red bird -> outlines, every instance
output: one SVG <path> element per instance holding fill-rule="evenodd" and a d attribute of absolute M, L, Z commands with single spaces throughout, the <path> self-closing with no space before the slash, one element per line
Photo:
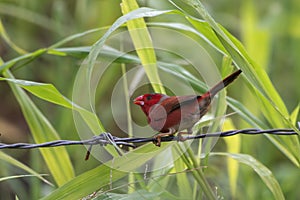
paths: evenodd
<path fill-rule="evenodd" d="M 142 95 L 134 99 L 134 104 L 139 105 L 147 117 L 148 123 L 152 128 L 161 133 L 154 136 L 156 139 L 156 146 L 160 146 L 161 141 L 161 137 L 165 136 L 172 135 L 178 131 L 186 129 L 188 134 L 192 133 L 192 128 L 196 122 L 200 120 L 208 111 L 211 103 L 212 98 L 221 90 L 235 80 L 239 75 L 243 71 L 238 70 L 227 77 L 218 83 L 204 94 L 200 96 L 195 95 L 179 96 L 168 96 L 164 94 L 157 93 L 147 94 Z"/>

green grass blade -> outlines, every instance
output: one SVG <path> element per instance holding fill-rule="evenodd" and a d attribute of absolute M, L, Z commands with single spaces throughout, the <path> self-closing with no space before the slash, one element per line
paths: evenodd
<path fill-rule="evenodd" d="M 17 85 L 28 91 L 34 95 L 42 99 L 55 104 L 71 109 L 77 110 L 93 132 L 98 134 L 102 130 L 104 130 L 103 126 L 99 120 L 98 119 L 96 115 L 86 110 L 75 104 L 71 101 L 62 95 L 52 84 L 40 83 L 31 81 L 15 79 L 3 78 L 0 77 L 0 80 L 4 80 Z"/>
<path fill-rule="evenodd" d="M 21 107 L 24 116 L 28 124 L 34 139 L 36 143 L 40 143 L 49 141 L 58 140 L 60 139 L 58 135 L 55 130 L 49 122 L 37 107 L 33 103 L 27 95 L 21 88 L 14 84 L 9 83 L 10 87 L 11 87 L 13 92 Z M 40 151 L 57 185 L 62 185 L 74 177 L 74 173 L 72 165 L 66 149 L 63 147 L 58 148 L 40 149 Z M 7 78 L 14 79 L 13 75 L 8 71 L 3 73 Z"/>
<path fill-rule="evenodd" d="M 188 178 L 187 173 L 180 173 L 176 174 L 176 179 L 179 192 L 179 196 L 182 197 L 192 197 L 192 188 Z M 176 172 L 180 172 L 185 170 L 186 168 L 185 161 L 184 163 L 183 159 L 176 159 L 174 162 L 174 168 Z M 173 157 L 176 158 L 177 156 L 176 152 L 173 152 Z"/>
<path fill-rule="evenodd" d="M 0 178 L 0 182 L 12 179 L 15 179 L 27 177 L 37 177 L 37 175 L 16 175 L 14 176 L 9 176 Z M 41 176 L 40 174 L 39 176 Z"/>
<path fill-rule="evenodd" d="M 45 49 L 40 49 L 30 53 L 26 54 L 15 58 L 7 62 L 3 63 L 1 61 L 0 70 L 0 74 L 4 73 L 2 72 L 9 69 L 14 66 L 18 63 L 20 63 L 21 64 L 17 67 L 25 66 L 23 65 L 27 64 L 33 60 L 47 52 L 47 50 Z"/>
<path fill-rule="evenodd" d="M 265 71 L 254 62 L 248 55 L 246 51 L 240 42 L 234 37 L 224 28 L 216 23 L 214 19 L 211 17 L 202 4 L 199 0 L 189 0 L 188 3 L 193 6 L 199 13 L 209 24 L 213 29 L 221 42 L 229 54 L 233 58 L 233 62 L 237 65 L 243 70 L 244 74 L 248 81 L 250 81 L 246 84 L 256 92 L 258 97 L 258 101 L 264 109 L 261 110 L 265 117 L 272 126 L 273 127 L 285 127 L 287 126 L 296 129 L 292 123 L 288 112 L 286 107 L 283 101 L 272 84 L 270 80 Z M 272 142 L 276 141 L 277 146 L 282 151 L 287 155 L 295 165 L 300 166 L 300 156 L 299 151 L 300 147 L 299 140 L 295 137 L 285 137 L 279 138 L 271 136 L 268 136 L 268 138 L 272 138 Z M 287 146 L 286 148 L 282 149 L 285 145 L 282 144 L 282 139 Z"/>
<path fill-rule="evenodd" d="M 206 198 L 211 200 L 216 198 L 215 194 L 213 190 L 209 184 L 208 181 L 204 175 L 204 172 L 203 172 L 198 160 L 193 151 L 189 148 L 187 148 L 187 144 L 183 143 L 182 145 L 178 144 L 175 145 L 176 149 L 175 148 L 177 154 L 180 155 L 180 159 L 182 159 L 188 169 L 192 171 L 193 177 L 195 179 L 195 183 L 197 183 L 201 189 L 201 192 L 197 193 L 199 194 L 203 193 L 204 194 Z M 184 150 L 183 148 L 184 146 Z"/>
<path fill-rule="evenodd" d="M 275 104 L 277 109 L 284 117 L 288 117 L 288 113 L 286 108 L 282 100 L 273 86 L 270 80 L 264 70 L 253 63 L 255 63 L 248 55 L 240 42 L 236 39 L 225 29 L 216 23 L 214 19 L 211 17 L 202 4 L 199 0 L 189 0 L 188 3 L 193 6 L 199 13 L 209 24 L 213 29 L 217 35 L 217 36 L 223 45 L 233 58 L 233 61 L 246 73 L 244 73 L 253 85 L 265 96 Z"/>
<path fill-rule="evenodd" d="M 134 45 L 142 64 L 155 92 L 160 93 L 165 93 L 165 92 L 158 74 L 156 56 L 153 47 L 150 35 L 147 28 L 146 24 L 143 18 L 136 18 L 138 19 L 133 19 L 126 22 L 127 23 L 127 27 L 131 36 Z M 123 0 L 121 6 L 123 14 L 127 14 L 130 12 L 139 8 L 136 0 Z"/>
<path fill-rule="evenodd" d="M 0 151 L 0 160 L 3 160 L 1 161 L 6 162 L 12 165 L 24 170 L 25 171 L 38 178 L 44 182 L 52 186 L 54 185 L 51 183 L 38 173 L 29 167 L 25 165 L 17 160 L 16 160 L 10 156 Z"/>
<path fill-rule="evenodd" d="M 235 154 L 229 153 L 215 152 L 210 154 L 210 156 L 216 156 L 214 155 L 220 156 L 224 156 L 232 158 L 236 160 L 241 163 L 245 164 L 250 167 L 259 175 L 262 180 L 272 193 L 275 199 L 281 200 L 285 199 L 283 193 L 279 184 L 270 170 L 256 159 L 249 155 L 243 154 Z"/>
<path fill-rule="evenodd" d="M 214 19 L 209 15 L 200 1 L 196 0 L 188 0 L 189 4 L 195 7 L 195 8 L 209 24 L 213 28 L 222 44 L 234 59 L 232 60 L 246 73 L 244 73 L 250 81 L 252 85 L 256 86 L 256 88 L 271 102 L 275 104 L 273 105 L 276 109 L 284 118 L 288 118 L 288 113 L 286 108 L 282 100 L 276 91 L 266 73 L 262 68 L 257 66 L 255 63 L 248 55 L 240 42 L 236 39 L 227 31 L 222 27 L 216 23 Z"/>
<path fill-rule="evenodd" d="M 232 196 L 235 197 L 236 193 L 237 179 L 238 179 L 239 169 L 238 162 L 235 160 L 231 158 L 228 158 L 227 161 L 227 165 L 229 180 L 230 187 Z M 229 138 L 224 138 L 227 148 L 227 152 L 232 153 L 240 153 L 241 145 L 241 141 L 242 139 L 240 135 L 236 135 Z M 230 130 L 234 130 L 235 128 L 232 122 L 232 120 L 228 119 L 230 120 L 226 120 L 224 124 L 223 131 Z"/>
<path fill-rule="evenodd" d="M 291 115 L 291 120 L 293 124 L 297 124 L 297 118 L 299 114 L 300 109 L 300 105 L 297 105 L 295 109 L 293 111 Z M 299 128 L 300 130 L 300 127 L 298 127 Z"/>
<path fill-rule="evenodd" d="M 16 45 L 10 38 L 6 31 L 5 30 L 5 29 L 2 22 L 1 18 L 0 17 L 0 36 L 2 36 L 2 37 L 10 47 L 20 54 L 26 54 L 27 52 L 21 48 Z"/>
<path fill-rule="evenodd" d="M 227 97 L 227 101 L 230 107 L 236 112 L 248 123 L 254 127 L 258 127 L 262 129 L 267 129 L 268 127 L 263 121 L 258 118 L 252 113 L 240 102 L 235 99 L 231 98 L 232 97 Z"/>

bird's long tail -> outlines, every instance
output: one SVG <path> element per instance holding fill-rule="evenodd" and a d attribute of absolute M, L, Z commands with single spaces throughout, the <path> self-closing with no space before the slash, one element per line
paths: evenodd
<path fill-rule="evenodd" d="M 242 71 L 240 70 L 238 70 L 228 76 L 218 83 L 207 92 L 208 93 L 209 93 L 211 99 L 221 90 L 231 83 L 239 76 Z"/>
<path fill-rule="evenodd" d="M 212 98 L 221 90 L 224 88 L 236 79 L 242 71 L 240 70 L 238 70 L 225 78 L 201 96 L 197 96 L 197 100 L 199 105 L 200 113 L 200 118 L 204 115 L 205 115 L 208 110 L 209 109 Z"/>

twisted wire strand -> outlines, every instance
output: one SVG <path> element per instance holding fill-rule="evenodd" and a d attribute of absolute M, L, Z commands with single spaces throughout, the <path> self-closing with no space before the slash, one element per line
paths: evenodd
<path fill-rule="evenodd" d="M 91 145 L 89 146 L 98 145 L 114 145 L 131 147 L 135 148 L 137 143 L 142 143 L 155 142 L 157 138 L 151 137 L 146 138 L 142 137 L 122 138 L 114 136 L 109 133 L 103 133 L 90 139 L 78 141 L 66 140 L 60 140 L 47 142 L 38 144 L 22 143 L 18 143 L 10 144 L 0 143 L 0 149 L 29 149 L 36 148 L 55 147 L 59 146 L 80 145 Z M 254 135 L 260 134 L 283 135 L 287 136 L 292 135 L 298 135 L 298 133 L 291 129 L 271 129 L 267 130 L 253 129 L 244 129 L 240 130 L 233 130 L 222 132 L 208 133 L 204 134 L 181 136 L 174 136 L 174 135 L 163 137 L 161 138 L 161 142 L 180 141 L 182 136 L 186 140 L 191 140 L 209 137 L 227 137 L 232 136 L 237 134 Z"/>

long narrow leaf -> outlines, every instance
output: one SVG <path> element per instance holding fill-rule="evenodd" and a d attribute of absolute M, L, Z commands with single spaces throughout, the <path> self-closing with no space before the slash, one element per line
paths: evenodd
<path fill-rule="evenodd" d="M 127 21 L 127 26 L 136 50 L 139 57 L 147 75 L 153 87 L 155 92 L 160 93 L 165 93 L 165 92 L 158 74 L 156 56 L 153 47 L 152 41 L 145 22 L 143 18 L 138 18 Z M 121 6 L 123 14 L 127 14 L 139 8 L 136 0 L 123 0 Z"/>
<path fill-rule="evenodd" d="M 27 172 L 31 174 L 31 175 L 36 177 L 40 179 L 44 182 L 52 186 L 52 183 L 51 183 L 38 173 L 22 163 L 16 160 L 10 156 L 2 152 L 0 152 L 0 160 L 3 160 L 1 161 L 6 162 L 21 169 L 22 169 Z"/>
<path fill-rule="evenodd" d="M 283 101 L 272 84 L 269 78 L 264 70 L 256 64 L 249 56 L 246 51 L 243 47 L 241 43 L 234 37 L 224 28 L 218 24 L 214 20 L 205 9 L 202 3 L 198 0 L 188 0 L 188 4 L 194 7 L 199 13 L 209 24 L 213 29 L 221 42 L 235 63 L 243 70 L 245 75 L 249 81 L 248 85 L 258 94 L 259 99 L 258 103 L 263 103 L 260 105 L 266 109 L 261 109 L 265 117 L 273 127 L 283 127 L 288 126 L 296 130 L 296 126 L 292 124 L 286 107 Z M 280 150 L 285 153 L 296 166 L 300 166 L 300 156 L 299 152 L 300 146 L 298 137 L 286 137 L 281 139 L 272 136 L 268 136 L 268 138 L 272 138 L 271 141 L 276 141 L 275 143 Z M 281 142 L 283 140 L 287 147 Z"/>
<path fill-rule="evenodd" d="M 42 99 L 55 104 L 60 105 L 67 108 L 76 110 L 80 113 L 82 117 L 89 126 L 91 130 L 95 133 L 99 133 L 99 127 L 103 128 L 102 124 L 101 123 L 98 119 L 96 115 L 86 110 L 75 104 L 71 101 L 62 95 L 52 84 L 40 83 L 31 81 L 15 79 L 7 78 L 1 78 L 0 76 L 0 80 L 4 80 L 17 85 L 28 91 L 34 95 Z"/>
<path fill-rule="evenodd" d="M 58 135 L 55 130 L 49 122 L 41 112 L 34 104 L 23 90 L 19 86 L 10 83 L 10 87 L 11 87 L 21 107 L 24 116 L 28 124 L 32 134 L 35 142 L 40 143 L 54 140 L 58 140 L 60 139 Z M 74 177 L 74 173 L 72 165 L 66 149 L 63 147 L 59 148 L 40 149 L 42 155 L 53 177 L 58 185 L 62 185 Z M 7 78 L 14 79 L 13 75 L 8 71 L 3 73 Z"/>
<path fill-rule="evenodd" d="M 280 186 L 279 184 L 270 170 L 256 159 L 249 155 L 243 154 L 224 153 L 220 152 L 215 152 L 210 154 L 210 156 L 216 156 L 214 155 L 220 156 L 224 156 L 232 158 L 236 160 L 241 163 L 245 164 L 253 169 L 260 177 L 272 193 L 274 197 L 274 199 L 285 199 Z"/>
<path fill-rule="evenodd" d="M 118 157 L 113 160 L 103 164 L 76 177 L 44 198 L 42 200 L 48 200 L 71 199 L 78 199 L 83 197 L 89 194 L 102 188 L 113 187 L 113 183 L 118 180 L 124 177 L 129 174 L 126 172 L 135 172 L 137 168 L 143 165 L 157 155 L 165 150 L 165 148 L 161 148 L 157 149 L 153 144 L 146 144 L 139 148 L 131 151 L 124 156 Z M 167 146 L 172 146 L 172 144 Z"/>

